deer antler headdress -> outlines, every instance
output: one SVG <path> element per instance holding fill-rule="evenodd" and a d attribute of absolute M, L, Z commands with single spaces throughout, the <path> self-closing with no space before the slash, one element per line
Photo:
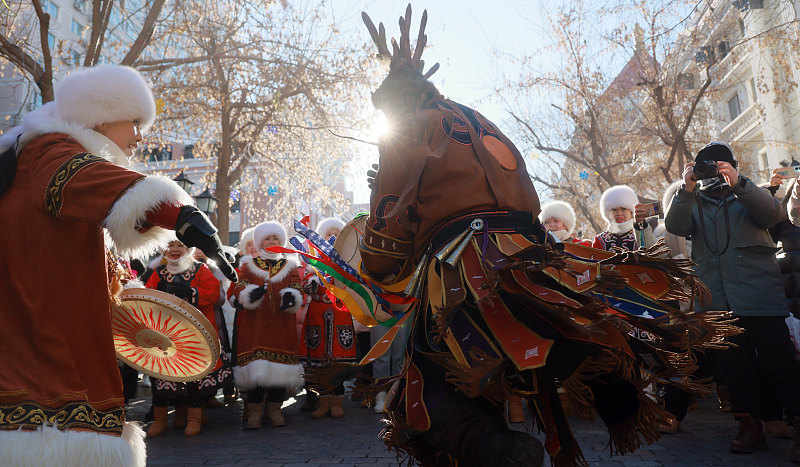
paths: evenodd
<path fill-rule="evenodd" d="M 399 45 L 395 38 L 391 38 L 392 51 L 387 47 L 385 27 L 381 21 L 377 29 L 369 16 L 366 12 L 362 12 L 362 18 L 369 31 L 372 39 L 378 49 L 378 56 L 382 59 L 389 61 L 390 65 L 390 71 L 406 65 L 417 71 L 427 79 L 435 73 L 439 67 L 438 63 L 432 66 L 428 71 L 424 72 L 424 62 L 421 57 L 427 42 L 427 37 L 424 33 L 427 21 L 427 10 L 424 10 L 420 24 L 417 40 L 413 52 L 410 45 L 411 5 L 409 2 L 404 16 L 399 18 L 399 23 L 401 35 Z"/>

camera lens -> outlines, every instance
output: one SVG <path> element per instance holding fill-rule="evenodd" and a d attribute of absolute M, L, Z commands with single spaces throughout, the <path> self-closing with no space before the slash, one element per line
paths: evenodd
<path fill-rule="evenodd" d="M 718 175 L 718 168 L 717 161 L 709 160 L 705 161 L 698 161 L 693 167 L 693 172 L 698 179 L 705 179 L 712 178 Z"/>

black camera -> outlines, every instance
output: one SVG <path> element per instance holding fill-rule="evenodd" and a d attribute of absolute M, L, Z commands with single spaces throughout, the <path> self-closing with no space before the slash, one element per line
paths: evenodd
<path fill-rule="evenodd" d="M 698 180 L 702 180 L 717 177 L 719 174 L 718 163 L 714 160 L 697 161 L 693 167 L 693 172 Z"/>

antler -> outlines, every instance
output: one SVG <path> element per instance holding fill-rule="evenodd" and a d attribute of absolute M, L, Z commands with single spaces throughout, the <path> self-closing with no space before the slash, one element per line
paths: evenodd
<path fill-rule="evenodd" d="M 362 18 L 378 50 L 378 56 L 390 61 L 390 69 L 398 67 L 405 64 L 420 72 L 427 79 L 439 69 L 439 63 L 434 64 L 427 72 L 423 72 L 425 62 L 420 59 L 427 43 L 427 37 L 424 33 L 427 22 L 427 11 L 424 9 L 420 25 L 417 39 L 413 52 L 410 43 L 410 30 L 412 9 L 410 2 L 406 9 L 405 15 L 399 18 L 400 34 L 399 44 L 394 38 L 391 39 L 392 51 L 387 46 L 385 29 L 382 21 L 376 29 L 371 19 L 366 12 L 362 12 Z"/>

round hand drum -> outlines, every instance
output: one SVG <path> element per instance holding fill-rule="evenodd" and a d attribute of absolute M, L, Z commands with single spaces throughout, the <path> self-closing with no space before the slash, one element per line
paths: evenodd
<path fill-rule="evenodd" d="M 215 366 L 220 353 L 219 337 L 213 326 L 200 311 L 185 301 L 165 292 L 149 289 L 126 289 L 120 295 L 121 305 L 112 308 L 112 330 L 117 356 L 123 362 L 141 372 L 166 381 L 185 382 L 197 380 L 209 374 Z"/>

